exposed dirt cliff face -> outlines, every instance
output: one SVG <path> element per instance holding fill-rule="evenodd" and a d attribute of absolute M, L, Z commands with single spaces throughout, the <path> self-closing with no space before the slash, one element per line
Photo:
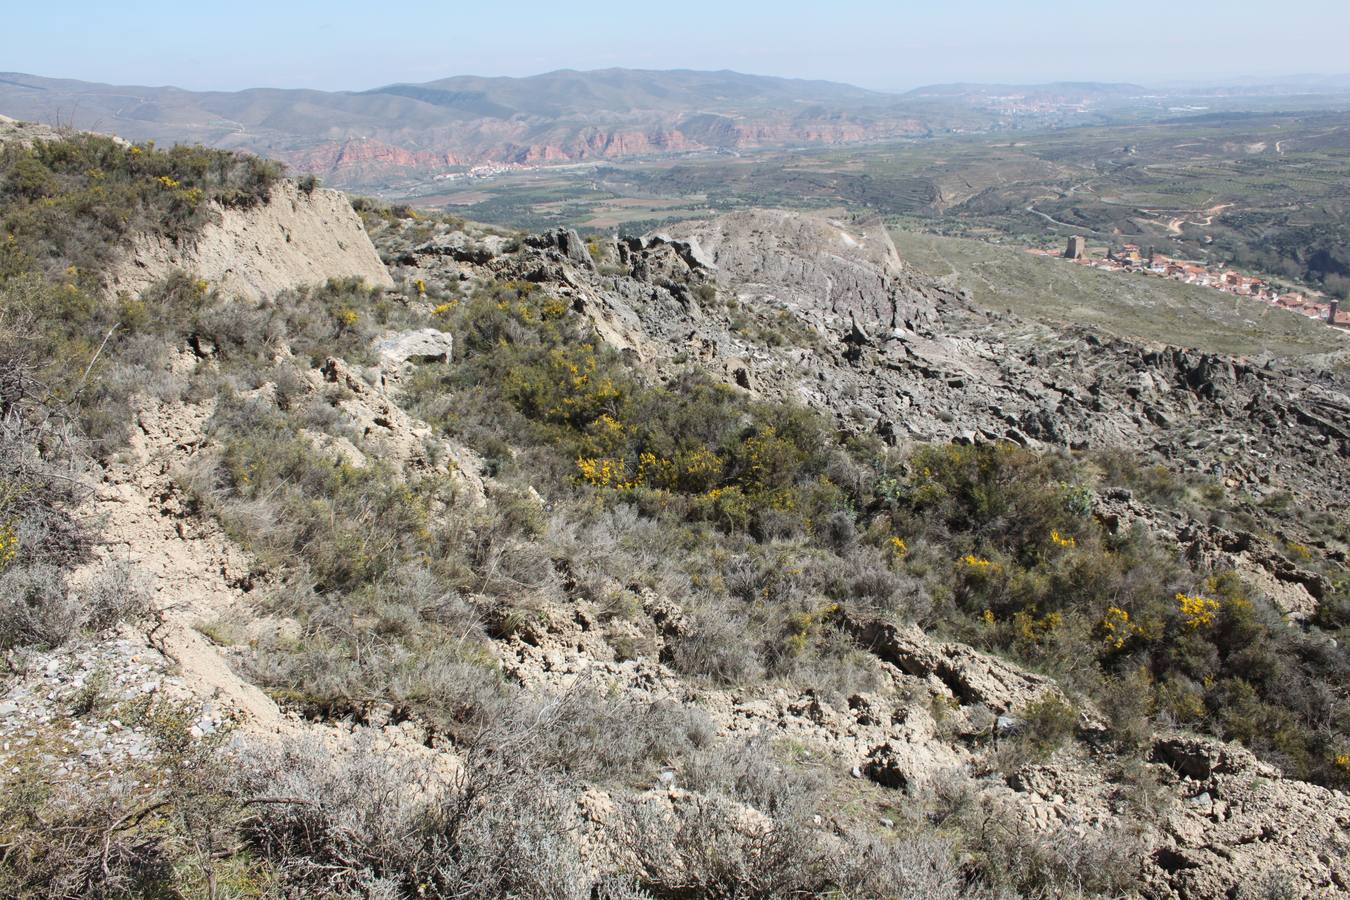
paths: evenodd
<path fill-rule="evenodd" d="M 141 237 L 119 265 L 114 266 L 106 278 L 109 292 L 135 294 L 175 271 L 189 272 L 229 291 L 254 299 L 270 296 L 289 287 L 321 283 L 333 278 L 357 277 L 377 287 L 392 287 L 393 283 L 347 197 L 338 191 L 320 189 L 306 191 L 288 181 L 277 184 L 268 203 L 244 210 L 216 207 L 217 221 L 207 225 L 195 239 L 181 244 L 167 239 Z"/>

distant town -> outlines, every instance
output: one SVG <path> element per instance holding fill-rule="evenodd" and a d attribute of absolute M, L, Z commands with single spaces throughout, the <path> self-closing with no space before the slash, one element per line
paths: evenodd
<path fill-rule="evenodd" d="M 1350 329 L 1350 310 L 1342 311 L 1338 300 L 1319 294 L 1310 295 L 1297 292 L 1282 292 L 1274 285 L 1258 277 L 1246 275 L 1224 265 L 1210 266 L 1168 257 L 1151 248 L 1143 252 L 1136 244 L 1125 244 L 1119 248 L 1108 248 L 1104 256 L 1089 255 L 1085 237 L 1080 236 L 1069 237 L 1066 249 L 1062 252 L 1043 248 L 1026 248 L 1027 253 L 1043 257 L 1066 258 L 1079 265 L 1112 271 L 1138 272 L 1167 278 L 1261 301 L 1273 306 L 1301 314 L 1337 327 Z"/>

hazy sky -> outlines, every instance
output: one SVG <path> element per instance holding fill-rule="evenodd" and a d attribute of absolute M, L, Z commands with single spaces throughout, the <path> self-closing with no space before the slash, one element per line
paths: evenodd
<path fill-rule="evenodd" d="M 455 74 L 524 75 L 557 69 L 611 67 L 734 69 L 745 72 L 838 80 L 883 90 L 949 81 L 1115 80 L 1154 83 L 1170 80 L 1350 71 L 1350 2 L 1346 0 L 1180 0 L 1170 3 L 1105 3 L 1088 0 L 980 0 L 828 2 L 701 0 L 616 3 L 599 0 L 390 2 L 327 0 L 237 0 L 231 3 L 50 0 L 15 4 L 3 14 L 0 70 L 97 81 L 220 90 L 259 86 L 363 89 L 399 81 L 424 81 Z"/>

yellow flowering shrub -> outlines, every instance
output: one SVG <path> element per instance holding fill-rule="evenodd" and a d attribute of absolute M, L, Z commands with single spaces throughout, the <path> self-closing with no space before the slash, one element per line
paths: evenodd
<path fill-rule="evenodd" d="M 620 489 L 630 485 L 625 468 L 622 461 L 611 458 L 580 457 L 575 461 L 580 480 L 595 487 Z"/>
<path fill-rule="evenodd" d="M 1077 546 L 1076 540 L 1071 536 L 1062 535 L 1058 530 L 1052 529 L 1050 533 L 1050 539 L 1052 544 L 1060 548 L 1071 549 Z"/>
<path fill-rule="evenodd" d="M 1038 617 L 1034 608 L 1027 610 L 1021 610 L 1015 613 L 1012 619 L 1013 630 L 1018 639 L 1024 642 L 1034 644 L 1039 643 L 1052 636 L 1063 623 L 1064 619 L 1062 612 L 1054 611 Z"/>
<path fill-rule="evenodd" d="M 586 428 L 582 446 L 589 455 L 600 455 L 621 453 L 625 446 L 626 438 L 625 425 L 608 412 L 599 414 Z"/>
<path fill-rule="evenodd" d="M 968 554 L 959 558 L 959 564 L 968 571 L 981 574 L 993 574 L 998 572 L 1001 568 L 998 563 L 989 560 L 972 554 Z"/>
<path fill-rule="evenodd" d="M 7 568 L 17 556 L 19 542 L 16 528 L 13 522 L 8 522 L 0 525 L 0 570 Z"/>
<path fill-rule="evenodd" d="M 1116 606 L 1110 606 L 1098 626 L 1098 631 L 1104 643 L 1114 650 L 1122 650 L 1132 637 L 1139 633 L 1139 628 L 1131 619 L 1129 612 Z"/>
<path fill-rule="evenodd" d="M 1306 561 L 1312 558 L 1312 551 L 1305 545 L 1295 542 L 1287 542 L 1286 548 L 1290 556 L 1295 559 L 1302 561 Z"/>
<path fill-rule="evenodd" d="M 786 625 L 787 634 L 784 640 L 784 649 L 789 656 L 798 656 L 805 652 L 810 644 L 811 637 L 820 630 L 821 623 L 837 612 L 840 607 L 838 603 L 829 603 L 813 610 L 794 613 L 789 615 Z"/>
<path fill-rule="evenodd" d="M 1156 693 L 1158 708 L 1168 714 L 1178 722 L 1191 722 L 1202 719 L 1206 712 L 1203 694 L 1198 689 L 1178 680 L 1170 680 L 1157 687 Z"/>
<path fill-rule="evenodd" d="M 557 347 L 550 350 L 537 366 L 527 369 L 519 368 L 507 373 L 505 389 L 528 415 L 536 416 L 550 422 L 584 428 L 602 413 L 616 409 L 624 394 L 610 374 L 600 372 L 596 346 L 587 344 L 573 347 Z"/>
<path fill-rule="evenodd" d="M 721 480 L 725 464 L 715 451 L 706 446 L 700 445 L 682 450 L 677 454 L 671 468 L 675 483 L 666 485 L 668 487 L 698 493 L 708 491 Z"/>
<path fill-rule="evenodd" d="M 1190 631 L 1195 631 L 1208 628 L 1215 624 L 1220 606 L 1219 601 L 1199 595 L 1189 595 L 1179 592 L 1174 596 L 1183 620 L 1184 627 Z"/>
<path fill-rule="evenodd" d="M 1106 612 L 1099 627 L 1105 641 L 1116 649 L 1121 649 L 1128 640 L 1130 633 L 1130 617 L 1128 611 L 1112 606 Z"/>

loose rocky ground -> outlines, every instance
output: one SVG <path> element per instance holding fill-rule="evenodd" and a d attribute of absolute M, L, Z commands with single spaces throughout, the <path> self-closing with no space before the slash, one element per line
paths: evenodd
<path fill-rule="evenodd" d="M 1259 365 L 1210 354 L 1098 337 L 1080 329 L 1057 330 L 980 310 L 958 291 L 907 269 L 883 231 L 786 213 L 752 211 L 643 238 L 585 242 L 572 231 L 529 239 L 533 252 L 505 253 L 492 237 L 455 231 L 389 255 L 400 275 L 449 281 L 517 278 L 548 285 L 593 321 L 596 332 L 657 379 L 669 378 L 689 359 L 729 383 L 767 398 L 793 400 L 827 412 L 846 430 L 877 433 L 890 441 L 1011 441 L 1025 446 L 1124 447 L 1221 480 L 1228 489 L 1259 499 L 1285 490 L 1334 515 L 1350 489 L 1343 460 L 1350 451 L 1350 401 L 1343 375 L 1274 361 Z M 1344 794 L 1286 780 L 1239 747 L 1177 735 L 1158 735 L 1147 774 L 1113 772 L 1110 754 L 1079 753 L 1014 777 L 980 782 L 980 794 L 1034 827 L 1132 827 L 1139 813 L 1122 800 L 1131 782 L 1155 780 L 1164 810 L 1150 836 L 1149 889 L 1163 896 L 1221 896 L 1268 879 L 1302 885 L 1295 891 L 1331 895 L 1350 890 L 1342 840 L 1350 809 Z M 547 629 L 505 647 L 508 670 L 523 682 L 560 686 L 597 671 L 629 692 L 654 683 L 713 712 L 723 730 L 771 732 L 803 741 L 838 765 L 892 788 L 913 789 L 926 778 L 971 765 L 960 719 L 1021 709 L 1034 694 L 1038 679 L 958 645 L 936 645 L 915 630 L 900 636 L 865 625 L 855 628 L 860 644 L 876 652 L 892 698 L 920 686 L 957 710 L 941 738 L 926 707 L 893 707 L 876 697 L 852 696 L 845 711 L 809 696 L 689 693 L 670 672 L 639 663 L 609 663 L 603 640 L 586 629 L 584 612 L 578 622 L 550 615 Z M 1121 496 L 1099 510 L 1121 530 L 1138 520 L 1218 565 L 1236 568 L 1292 618 L 1307 618 L 1329 586 L 1318 575 L 1291 565 L 1267 538 L 1202 522 Z M 1317 535 L 1292 530 L 1284 539 L 1319 542 Z"/>

